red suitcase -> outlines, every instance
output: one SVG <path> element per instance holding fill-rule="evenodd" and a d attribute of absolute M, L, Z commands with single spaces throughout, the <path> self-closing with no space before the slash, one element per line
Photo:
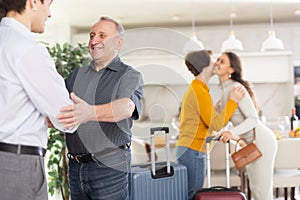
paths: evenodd
<path fill-rule="evenodd" d="M 215 139 L 214 138 L 213 136 L 206 138 L 207 156 L 207 174 L 208 188 L 204 188 L 198 191 L 197 192 L 194 197 L 194 200 L 247 200 L 246 195 L 239 190 L 230 188 L 230 164 L 229 147 L 229 143 L 226 143 L 226 186 L 228 187 L 219 186 L 211 187 L 211 179 L 210 158 L 210 152 L 209 150 L 211 141 Z"/>

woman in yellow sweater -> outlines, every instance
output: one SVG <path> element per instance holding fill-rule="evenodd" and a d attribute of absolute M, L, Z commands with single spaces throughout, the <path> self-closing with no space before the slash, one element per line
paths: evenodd
<path fill-rule="evenodd" d="M 205 176 L 206 168 L 206 157 L 205 138 L 213 134 L 213 131 L 218 131 L 226 124 L 233 113 L 238 106 L 238 102 L 245 96 L 245 90 L 241 87 L 233 88 L 230 93 L 229 99 L 223 110 L 218 114 L 215 109 L 209 92 L 209 88 L 207 82 L 213 75 L 214 64 L 210 55 L 204 50 L 200 51 L 193 51 L 186 55 L 185 62 L 187 67 L 195 77 L 194 79 L 185 93 L 182 102 L 180 116 L 180 133 L 178 141 L 176 145 L 176 156 L 179 163 L 184 165 L 187 167 L 188 175 L 188 181 L 189 199 L 192 199 L 196 191 L 202 188 Z"/>

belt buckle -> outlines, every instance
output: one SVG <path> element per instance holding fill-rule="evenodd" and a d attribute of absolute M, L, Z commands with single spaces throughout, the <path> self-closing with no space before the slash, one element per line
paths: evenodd
<path fill-rule="evenodd" d="M 77 163 L 81 163 L 80 158 L 81 156 L 80 155 L 76 155 L 75 157 L 74 155 L 75 160 Z"/>

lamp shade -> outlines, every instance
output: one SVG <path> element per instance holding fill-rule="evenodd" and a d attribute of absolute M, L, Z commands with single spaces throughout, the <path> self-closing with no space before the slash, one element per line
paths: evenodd
<path fill-rule="evenodd" d="M 184 54 L 186 54 L 192 51 L 203 50 L 204 48 L 204 46 L 202 42 L 197 39 L 196 35 L 194 35 L 184 44 L 184 48 L 183 50 Z"/>
<path fill-rule="evenodd" d="M 222 47 L 221 52 L 230 51 L 241 51 L 243 50 L 243 46 L 240 40 L 236 39 L 235 35 L 233 31 L 231 31 L 227 40 L 226 40 L 222 43 Z"/>
<path fill-rule="evenodd" d="M 283 50 L 284 48 L 283 43 L 280 39 L 276 38 L 275 33 L 272 29 L 270 32 L 269 30 L 269 37 L 263 42 L 261 51 L 270 51 Z"/>

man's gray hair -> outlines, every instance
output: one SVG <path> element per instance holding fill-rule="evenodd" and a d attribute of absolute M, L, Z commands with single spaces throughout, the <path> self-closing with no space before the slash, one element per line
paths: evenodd
<path fill-rule="evenodd" d="M 109 21 L 115 24 L 117 32 L 119 33 L 122 38 L 123 36 L 125 31 L 123 25 L 115 20 L 111 18 L 106 16 L 102 16 L 99 21 L 105 21 L 103 20 L 108 21 Z"/>

